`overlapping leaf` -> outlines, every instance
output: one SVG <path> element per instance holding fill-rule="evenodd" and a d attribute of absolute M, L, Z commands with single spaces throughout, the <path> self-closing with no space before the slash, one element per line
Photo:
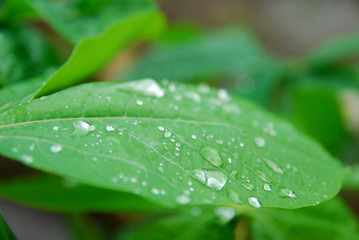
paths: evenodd
<path fill-rule="evenodd" d="M 73 88 L 17 106 L 8 111 L 3 112 L 0 118 L 0 152 L 7 156 L 21 161 L 33 167 L 64 176 L 68 176 L 88 184 L 127 192 L 131 192 L 159 203 L 170 205 L 185 204 L 246 204 L 254 207 L 271 206 L 286 208 L 296 208 L 316 204 L 334 196 L 340 188 L 344 172 L 340 164 L 327 153 L 320 145 L 299 133 L 289 125 L 249 103 L 230 96 L 223 90 L 212 90 L 206 86 L 197 86 L 175 85 L 166 83 L 160 84 L 150 79 L 121 84 L 113 83 L 88 84 Z"/>
<path fill-rule="evenodd" d="M 9 181 L 0 182 L 0 196 L 25 205 L 42 209 L 63 212 L 108 212 L 112 211 L 133 212 L 145 212 L 159 210 L 159 206 L 145 200 L 135 195 L 101 188 L 97 188 L 81 184 L 77 182 L 66 179 L 57 178 L 45 175 L 45 176 L 21 178 Z"/>

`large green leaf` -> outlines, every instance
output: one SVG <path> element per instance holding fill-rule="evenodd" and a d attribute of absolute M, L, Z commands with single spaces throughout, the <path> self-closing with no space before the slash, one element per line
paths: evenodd
<path fill-rule="evenodd" d="M 17 239 L 12 232 L 5 221 L 1 215 L 0 216 L 0 239 L 5 240 L 15 240 Z"/>
<path fill-rule="evenodd" d="M 111 211 L 134 212 L 145 212 L 159 210 L 159 206 L 149 202 L 135 195 L 131 194 L 83 185 L 75 181 L 47 176 L 41 176 L 37 177 L 31 177 L 16 179 L 10 181 L 0 182 L 0 196 L 17 202 L 29 206 L 47 210 L 66 212 L 107 212 Z"/>
<path fill-rule="evenodd" d="M 30 166 L 61 175 L 71 177 L 88 184 L 134 193 L 157 202 L 168 205 L 183 204 L 200 204 L 204 203 L 217 204 L 234 203 L 251 205 L 255 207 L 268 206 L 287 208 L 296 208 L 316 204 L 332 197 L 339 191 L 344 174 L 343 167 L 324 150 L 320 145 L 296 131 L 293 127 L 250 103 L 230 96 L 225 90 L 212 90 L 207 86 L 172 85 L 167 82 L 160 84 L 151 79 L 120 84 L 116 83 L 94 83 L 76 87 L 14 107 L 0 115 L 0 151 L 3 155 L 22 161 Z"/>
<path fill-rule="evenodd" d="M 54 52 L 46 41 L 36 31 L 29 29 L 8 30 L 0 28 L 0 72 L 0 87 L 38 76 L 50 68 L 56 67 L 60 64 Z"/>
<path fill-rule="evenodd" d="M 253 240 L 300 240 L 304 239 L 309 240 L 316 240 L 320 239 L 333 240 L 354 240 L 359 238 L 358 224 L 354 216 L 341 200 L 337 199 L 334 199 L 315 207 L 310 207 L 294 210 L 274 209 L 268 208 L 250 212 L 251 220 L 251 233 Z"/>
<path fill-rule="evenodd" d="M 275 87 L 280 79 L 281 69 L 277 61 L 268 56 L 268 55 L 252 34 L 242 30 L 229 30 L 225 31 L 220 31 L 196 37 L 191 35 L 186 39 L 176 42 L 168 42 L 160 44 L 150 52 L 143 57 L 128 73 L 121 77 L 121 79 L 135 79 L 151 77 L 158 79 L 169 79 L 175 81 L 186 81 L 199 82 L 204 81 L 211 82 L 215 82 L 229 88 L 235 93 L 249 98 L 261 104 L 268 104 L 270 96 L 273 92 Z"/>

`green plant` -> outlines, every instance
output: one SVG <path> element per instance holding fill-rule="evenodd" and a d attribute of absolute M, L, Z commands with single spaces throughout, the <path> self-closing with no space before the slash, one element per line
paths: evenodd
<path fill-rule="evenodd" d="M 0 152 L 2 156 L 19 161 L 31 168 L 39 170 L 29 175 L 0 181 L 0 196 L 30 206 L 66 214 L 73 229 L 75 239 L 100 239 L 105 237 L 91 222 L 87 213 L 106 212 L 144 213 L 142 218 L 128 222 L 125 230 L 111 232 L 112 239 L 359 239 L 357 219 L 338 194 L 346 177 L 345 186 L 355 189 L 359 187 L 355 144 L 357 140 L 358 128 L 355 112 L 359 99 L 358 91 L 359 77 L 357 62 L 345 60 L 358 55 L 359 45 L 356 36 L 337 41 L 319 49 L 309 56 L 294 60 L 273 59 L 249 31 L 235 29 L 206 33 L 187 26 L 170 26 L 166 32 L 164 18 L 153 1 L 147 0 L 49 2 L 38 0 L 5 2 L 0 14 L 1 27 L 0 38 L 1 46 L 0 85 Z M 123 81 L 95 82 L 91 80 L 108 78 L 97 74 L 120 52 L 141 41 L 155 40 L 155 46 L 144 55 L 131 52 L 129 70 L 112 79 Z M 44 22 L 59 34 L 67 43 L 54 46 L 55 42 L 31 23 Z M 68 44 L 75 47 L 66 62 L 57 50 L 68 48 Z M 0 235 L 5 239 L 14 239 L 2 219 Z M 284 120 L 269 112 L 265 107 L 281 115 Z"/>

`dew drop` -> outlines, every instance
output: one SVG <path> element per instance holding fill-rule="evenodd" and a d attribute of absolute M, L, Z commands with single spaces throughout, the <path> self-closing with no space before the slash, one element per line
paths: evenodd
<path fill-rule="evenodd" d="M 224 187 L 227 181 L 227 176 L 223 173 L 217 170 L 206 170 L 198 169 L 194 171 L 195 176 L 200 182 L 204 184 L 210 188 L 220 190 Z"/>
<path fill-rule="evenodd" d="M 265 144 L 266 144 L 264 139 L 261 137 L 256 137 L 254 140 L 255 144 L 259 147 L 261 148 L 265 146 Z"/>
<path fill-rule="evenodd" d="M 243 184 L 242 184 L 245 188 L 249 190 L 253 190 L 254 188 L 255 187 L 251 184 L 249 183 L 245 183 Z"/>
<path fill-rule="evenodd" d="M 164 127 L 160 126 L 156 127 L 159 129 L 157 130 L 164 131 Z"/>
<path fill-rule="evenodd" d="M 248 200 L 249 205 L 255 208 L 260 208 L 261 206 L 260 202 L 259 202 L 258 198 L 254 197 L 249 197 Z"/>
<path fill-rule="evenodd" d="M 56 144 L 54 146 L 53 144 L 50 148 L 50 151 L 54 153 L 60 153 L 58 152 L 62 151 L 63 148 L 62 145 Z"/>
<path fill-rule="evenodd" d="M 297 197 L 296 194 L 294 194 L 292 190 L 285 188 L 284 189 L 280 189 L 280 193 L 281 197 L 297 198 L 295 197 Z"/>
<path fill-rule="evenodd" d="M 272 190 L 270 184 L 266 183 L 263 185 L 263 189 L 266 191 L 271 191 Z"/>
<path fill-rule="evenodd" d="M 197 136 L 194 134 L 192 134 L 191 138 L 192 136 L 192 139 L 197 139 Z"/>
<path fill-rule="evenodd" d="M 59 129 L 59 127 L 58 126 L 54 126 L 52 129 L 55 131 L 58 131 Z"/>
<path fill-rule="evenodd" d="M 220 166 L 223 164 L 223 161 L 220 155 L 217 150 L 211 147 L 207 146 L 207 147 L 202 148 L 200 152 L 203 157 L 208 161 L 215 166 L 219 167 Z"/>
<path fill-rule="evenodd" d="M 124 84 L 120 84 L 118 88 L 123 89 L 130 89 L 146 96 L 161 98 L 165 95 L 165 91 L 163 89 L 155 80 L 151 79 L 144 79 L 139 81 L 129 82 Z"/>
<path fill-rule="evenodd" d="M 158 195 L 160 192 L 160 190 L 156 188 L 152 188 L 151 191 L 154 195 Z"/>
<path fill-rule="evenodd" d="M 269 160 L 264 158 L 263 160 L 264 160 L 268 167 L 274 171 L 275 172 L 281 174 L 283 174 L 283 170 L 275 163 Z"/>
<path fill-rule="evenodd" d="M 167 130 L 164 134 L 164 137 L 168 138 L 169 137 L 170 137 L 172 133 L 168 131 Z"/>
<path fill-rule="evenodd" d="M 115 131 L 115 128 L 113 126 L 109 125 L 106 126 L 106 131 L 108 132 Z"/>
<path fill-rule="evenodd" d="M 234 218 L 235 214 L 235 210 L 233 208 L 229 207 L 218 207 L 215 209 L 215 213 L 218 218 L 219 218 L 221 222 L 225 223 L 229 221 Z"/>
<path fill-rule="evenodd" d="M 271 182 L 265 173 L 258 170 L 255 171 L 255 172 L 257 176 L 263 180 L 263 181 L 267 182 Z"/>
<path fill-rule="evenodd" d="M 141 100 L 136 100 L 137 105 L 142 106 L 143 105 L 143 101 Z"/>
<path fill-rule="evenodd" d="M 185 194 L 178 196 L 176 199 L 176 200 L 178 203 L 183 205 L 188 203 L 190 202 L 190 198 L 186 195 Z"/>
<path fill-rule="evenodd" d="M 21 158 L 24 162 L 29 164 L 34 162 L 34 158 L 31 156 L 25 154 L 21 156 Z"/>
<path fill-rule="evenodd" d="M 230 101 L 231 98 L 227 91 L 224 89 L 220 89 L 218 92 L 218 98 L 223 101 Z"/>
<path fill-rule="evenodd" d="M 34 151 L 35 149 L 35 144 L 31 144 L 29 147 L 30 152 L 31 151 Z"/>
<path fill-rule="evenodd" d="M 73 123 L 74 130 L 73 132 L 74 134 L 85 135 L 92 131 L 94 131 L 96 129 L 94 125 L 89 125 L 87 122 L 83 121 L 77 121 Z"/>

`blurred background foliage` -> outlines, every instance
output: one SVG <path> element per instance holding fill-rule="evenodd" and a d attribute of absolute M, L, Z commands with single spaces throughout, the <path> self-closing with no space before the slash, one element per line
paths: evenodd
<path fill-rule="evenodd" d="M 332 1 L 242 0 L 197 0 L 161 0 L 158 5 L 168 19 L 168 27 L 155 40 L 126 45 L 125 49 L 117 54 L 100 72 L 80 81 L 107 80 L 124 81 L 150 77 L 160 80 L 165 79 L 190 83 L 206 83 L 212 86 L 226 88 L 234 95 L 246 98 L 284 117 L 321 143 L 336 157 L 347 165 L 348 175 L 342 194 L 353 210 L 358 214 L 359 163 L 359 2 L 354 0 Z M 37 0 L 0 1 L 0 88 L 12 87 L 19 83 L 23 84 L 30 79 L 45 78 L 65 62 L 76 45 L 84 39 L 95 37 L 116 21 L 145 8 L 149 11 L 154 8 L 150 1 L 137 0 L 129 4 L 111 0 L 101 1 L 91 0 L 55 1 L 51 4 Z M 25 182 L 34 181 L 15 178 L 20 175 L 39 175 L 32 170 L 3 157 L 0 162 L 2 179 L 12 179 L 9 185 L 4 185 L 0 191 L 3 197 L 11 199 L 18 195 L 17 201 L 29 205 L 46 204 L 23 198 L 19 195 L 25 190 Z M 143 216 L 121 214 L 109 216 L 98 214 L 91 219 L 102 219 L 102 225 L 97 222 L 94 228 L 105 232 L 104 222 L 111 228 L 123 227 L 135 219 L 150 220 Z M 69 214 L 68 219 L 79 239 L 89 239 L 81 228 L 90 224 L 83 216 Z M 44 186 L 38 181 L 31 185 L 34 192 L 49 189 L 61 188 L 58 179 L 41 175 L 37 177 L 49 179 Z M 84 207 L 84 211 L 107 211 L 104 207 L 89 204 L 84 206 L 65 197 L 62 202 Z M 186 217 L 174 220 L 180 226 L 186 227 Z M 146 203 L 139 211 L 147 211 L 157 206 Z M 3 205 L 15 212 L 17 208 L 4 200 Z M 144 228 L 137 237 L 128 239 L 140 239 L 148 234 Z M 13 223 L 16 219 L 16 214 L 11 214 L 2 209 Z M 79 192 L 92 192 L 85 186 L 81 186 Z M 55 209 L 49 197 L 47 209 Z M 224 226 L 220 234 L 232 234 Z M 130 201 L 142 201 L 134 196 L 127 196 Z M 161 228 L 166 222 L 159 221 L 154 227 Z M 67 193 L 56 197 L 69 196 L 76 193 Z M 103 191 L 103 197 L 110 193 Z M 55 211 L 62 211 L 61 205 Z M 255 223 L 253 229 L 261 224 Z"/>

